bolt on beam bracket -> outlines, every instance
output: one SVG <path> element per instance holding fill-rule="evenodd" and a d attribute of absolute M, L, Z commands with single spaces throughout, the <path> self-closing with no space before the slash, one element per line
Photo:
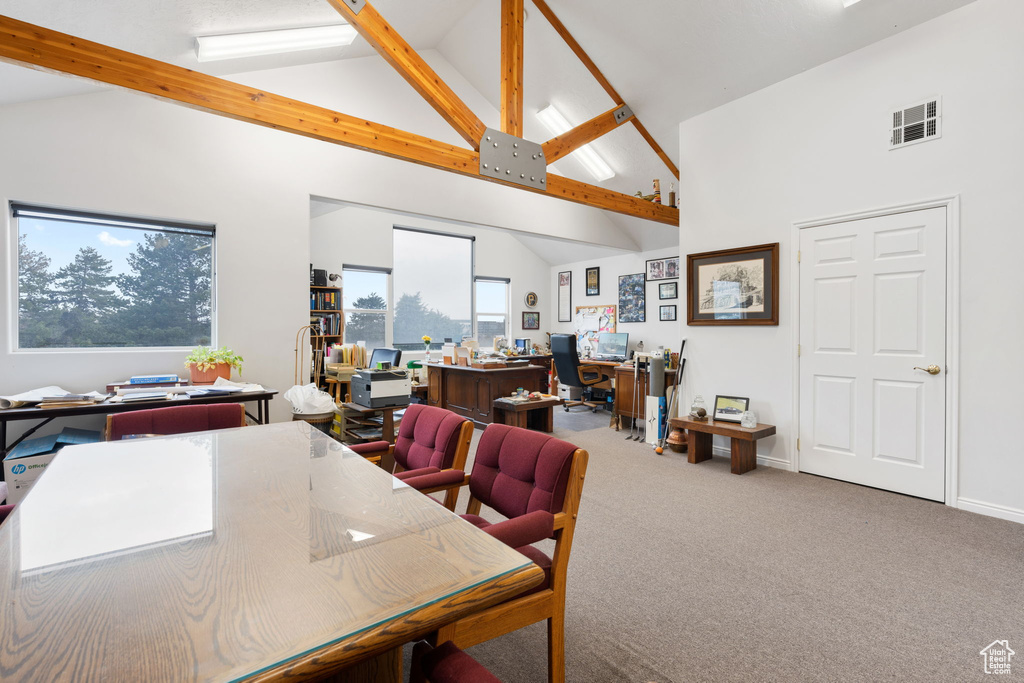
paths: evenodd
<path fill-rule="evenodd" d="M 541 144 L 536 143 L 489 128 L 487 128 L 479 146 L 479 157 L 480 161 L 479 174 L 484 177 L 497 178 L 524 186 L 542 190 L 546 190 L 546 162 Z"/>

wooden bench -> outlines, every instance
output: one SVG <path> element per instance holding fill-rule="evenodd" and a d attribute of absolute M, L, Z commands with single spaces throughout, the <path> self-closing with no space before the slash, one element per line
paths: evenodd
<path fill-rule="evenodd" d="M 756 468 L 756 441 L 761 438 L 776 434 L 776 426 L 767 424 L 758 424 L 753 428 L 744 428 L 738 424 L 713 420 L 697 421 L 684 417 L 669 419 L 670 426 L 675 430 L 687 430 L 688 463 L 698 463 L 712 458 L 712 435 L 729 436 L 731 440 L 731 473 L 742 474 Z"/>

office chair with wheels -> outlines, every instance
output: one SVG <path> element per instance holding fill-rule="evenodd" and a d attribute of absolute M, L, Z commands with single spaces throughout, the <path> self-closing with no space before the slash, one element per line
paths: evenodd
<path fill-rule="evenodd" d="M 582 400 L 574 401 L 568 400 L 563 403 L 564 407 L 567 412 L 571 406 L 583 405 L 591 408 L 594 412 L 603 407 L 603 403 L 593 401 L 588 398 L 593 385 L 609 381 L 609 376 L 604 374 L 600 365 L 581 365 L 577 351 L 577 340 L 576 335 L 568 334 L 551 334 L 551 349 L 559 383 L 580 388 L 583 392 Z"/>
<path fill-rule="evenodd" d="M 108 415 L 106 425 L 106 441 L 119 440 L 128 435 L 169 435 L 201 431 L 240 427 L 245 425 L 245 412 L 243 404 L 233 403 L 177 406 L 120 413 Z"/>

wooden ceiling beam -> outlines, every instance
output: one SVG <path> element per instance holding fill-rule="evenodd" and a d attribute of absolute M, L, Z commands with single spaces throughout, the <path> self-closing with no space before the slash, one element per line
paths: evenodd
<path fill-rule="evenodd" d="M 479 174 L 479 154 L 475 151 L 451 145 L 400 130 L 179 67 L 6 17 L 0 15 L 0 60 L 45 71 L 76 76 L 132 90 L 226 117 L 468 176 L 631 216 L 678 226 L 679 210 L 551 174 L 547 175 L 547 190 L 534 189 Z"/>
<path fill-rule="evenodd" d="M 578 42 L 553 12 L 544 0 L 533 0 L 534 4 L 545 17 L 559 35 L 617 105 L 621 105 L 625 103 L 623 99 Z M 633 124 L 659 157 L 670 170 L 675 178 L 679 178 L 679 170 L 660 146 L 635 116 L 631 119 Z"/>
<path fill-rule="evenodd" d="M 501 5 L 502 24 L 501 29 L 501 131 L 519 138 L 523 138 L 523 106 L 524 96 L 523 92 L 524 36 L 524 0 L 502 0 Z"/>
<path fill-rule="evenodd" d="M 388 63 L 392 65 L 405 80 L 476 150 L 486 129 L 485 125 L 439 76 L 377 11 L 368 1 L 357 14 L 352 10 L 344 0 L 327 0 Z"/>
<path fill-rule="evenodd" d="M 615 114 L 620 107 L 616 107 L 542 144 L 542 148 L 544 152 L 546 164 L 550 164 L 565 156 L 616 128 L 623 123 L 632 119 L 632 115 L 620 123 L 616 121 Z"/>

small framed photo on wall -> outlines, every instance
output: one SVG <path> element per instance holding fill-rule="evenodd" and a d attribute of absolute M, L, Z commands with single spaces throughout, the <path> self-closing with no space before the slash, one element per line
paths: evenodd
<path fill-rule="evenodd" d="M 659 300 L 677 299 L 678 295 L 678 282 L 659 283 Z"/>
<path fill-rule="evenodd" d="M 646 260 L 646 278 L 648 281 L 669 279 L 674 279 L 680 277 L 680 257 L 676 256 L 671 258 Z"/>
<path fill-rule="evenodd" d="M 600 290 L 599 267 L 586 268 L 586 296 L 594 296 L 600 294 Z"/>
<path fill-rule="evenodd" d="M 540 312 L 534 311 L 524 311 L 522 314 L 522 328 L 525 330 L 540 330 Z"/>
<path fill-rule="evenodd" d="M 673 321 L 677 320 L 677 305 L 663 305 L 659 307 L 659 321 Z"/>

